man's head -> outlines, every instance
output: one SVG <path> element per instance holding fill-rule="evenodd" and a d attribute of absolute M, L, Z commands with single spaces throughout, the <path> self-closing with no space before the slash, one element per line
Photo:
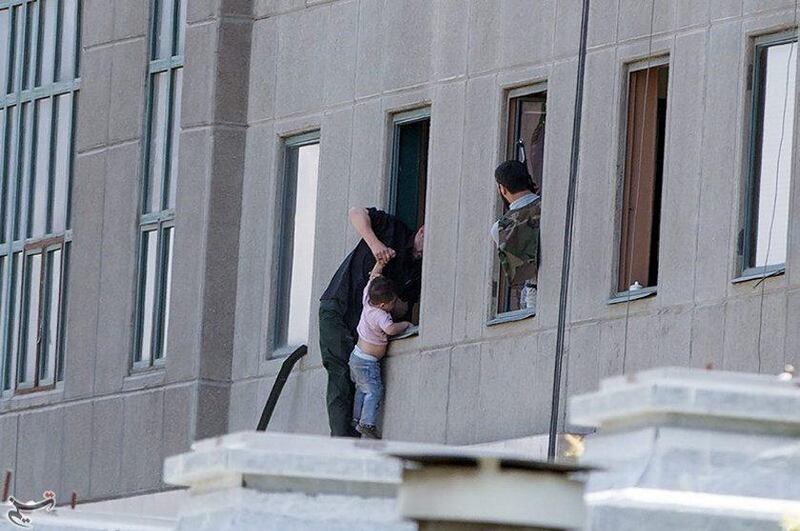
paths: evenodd
<path fill-rule="evenodd" d="M 525 163 L 513 160 L 502 162 L 495 170 L 495 177 L 500 194 L 506 202 L 511 203 L 515 197 L 522 193 L 535 192 L 532 188 L 532 180 Z"/>
<path fill-rule="evenodd" d="M 378 307 L 389 313 L 393 310 L 397 300 L 396 292 L 392 281 L 385 277 L 381 276 L 377 276 L 371 281 L 368 292 L 369 303 L 373 306 Z"/>

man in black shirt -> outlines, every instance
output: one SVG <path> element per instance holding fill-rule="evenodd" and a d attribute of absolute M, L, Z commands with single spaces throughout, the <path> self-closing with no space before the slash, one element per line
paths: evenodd
<path fill-rule="evenodd" d="M 321 298 L 319 314 L 320 342 L 322 361 L 328 373 L 327 406 L 331 436 L 359 437 L 351 423 L 353 410 L 354 386 L 349 375 L 348 361 L 357 339 L 355 330 L 361 314 L 363 291 L 377 259 L 390 260 L 383 274 L 393 281 L 406 315 L 394 317 L 408 319 L 414 304 L 419 302 L 421 281 L 421 262 L 424 234 L 424 226 L 415 233 L 396 217 L 374 208 L 350 208 L 349 220 L 362 239 L 341 264 Z"/>

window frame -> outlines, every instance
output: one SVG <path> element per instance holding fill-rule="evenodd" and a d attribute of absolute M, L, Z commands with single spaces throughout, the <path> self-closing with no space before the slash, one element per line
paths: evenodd
<path fill-rule="evenodd" d="M 671 55 L 667 53 L 662 53 L 650 57 L 623 63 L 622 68 L 623 81 L 619 101 L 619 127 L 617 157 L 617 186 L 615 216 L 614 268 L 611 277 L 610 297 L 607 302 L 610 305 L 649 298 L 658 295 L 658 285 L 646 286 L 639 290 L 619 290 L 619 283 L 620 269 L 622 265 L 620 256 L 623 237 L 623 215 L 627 165 L 626 160 L 628 147 L 627 143 L 629 102 L 630 101 L 631 75 L 636 72 L 667 66 L 668 70 L 667 87 L 667 114 L 665 118 L 664 131 L 663 175 L 666 176 L 668 147 L 666 142 L 669 137 L 669 113 L 673 70 L 671 66 Z M 663 199 L 664 185 L 662 181 L 662 203 L 657 215 L 663 219 Z M 661 266 L 660 254 L 662 245 L 659 245 L 658 251 L 659 257 L 659 269 Z"/>
<path fill-rule="evenodd" d="M 186 23 L 185 14 L 188 0 L 149 0 L 149 14 L 148 63 L 144 88 L 144 116 L 140 170 L 140 183 L 138 213 L 138 234 L 136 252 L 136 275 L 134 292 L 133 331 L 130 352 L 130 372 L 135 373 L 164 367 L 167 356 L 167 338 L 164 332 L 168 327 L 169 315 L 167 293 L 171 293 L 171 286 L 167 285 L 173 268 L 176 207 L 169 204 L 170 200 L 177 201 L 177 197 L 170 197 L 173 182 L 177 188 L 178 168 L 172 164 L 178 150 L 176 131 L 180 132 L 180 118 L 182 86 L 183 80 L 177 82 L 185 63 L 184 51 Z M 149 211 L 149 205 L 153 181 L 151 171 L 152 142 L 157 128 L 157 118 L 154 113 L 155 79 L 159 75 L 165 75 L 167 80 L 165 117 L 166 125 L 161 145 L 163 158 L 158 178 L 159 210 Z M 145 328 L 145 295 L 148 255 L 144 250 L 146 234 L 155 231 L 156 243 L 155 272 L 153 278 L 155 282 L 149 355 L 146 359 L 142 357 L 142 335 Z M 168 57 L 159 58 L 158 53 L 161 6 L 168 1 L 172 7 L 170 11 L 171 25 Z"/>
<path fill-rule="evenodd" d="M 537 81 L 504 89 L 501 121 L 501 158 L 496 162 L 499 164 L 513 156 L 516 161 L 519 154 L 511 152 L 517 148 L 511 145 L 511 139 L 519 137 L 519 130 L 520 126 L 518 114 L 514 116 L 514 132 L 511 134 L 512 105 L 516 105 L 513 100 L 521 100 L 543 94 L 548 95 L 548 79 Z M 489 298 L 490 300 L 489 311 L 486 324 L 489 326 L 528 319 L 536 316 L 538 308 L 533 310 L 526 308 L 499 312 L 501 281 L 503 272 L 498 259 L 496 247 L 492 241 L 491 252 L 491 277 Z M 497 192 L 495 185 L 493 218 L 497 220 L 504 212 L 504 202 Z M 545 142 L 547 137 L 547 130 L 545 125 Z M 543 158 L 543 175 L 545 160 Z M 521 107 L 517 106 L 518 112 Z M 541 199 L 541 189 L 539 194 Z"/>
<path fill-rule="evenodd" d="M 6 293 L 0 326 L 0 396 L 26 394 L 55 388 L 63 380 L 67 329 L 66 318 L 70 250 L 72 238 L 71 221 L 77 111 L 81 83 L 80 68 L 82 2 L 78 0 L 72 5 L 74 12 L 67 12 L 63 1 L 59 1 L 51 14 L 54 33 L 50 58 L 44 63 L 45 12 L 41 0 L 0 0 L 0 10 L 7 10 L 8 36 L 6 73 L 6 86 L 0 89 L 0 105 L 3 115 L 2 125 L 3 148 L 0 152 L 0 178 L 9 204 L 0 207 L 0 243 L 0 256 L 4 257 L 7 271 L 0 280 Z M 30 361 L 21 350 L 23 331 L 27 317 L 26 270 L 26 258 L 41 253 L 36 359 Z M 50 306 L 44 307 L 53 296 L 57 296 L 55 349 L 51 375 L 45 379 L 41 378 L 42 351 L 48 344 L 41 342 L 44 313 L 50 318 Z M 50 104 L 49 130 L 45 136 L 48 143 L 47 172 L 42 175 L 37 172 L 40 103 L 46 101 Z M 67 135 L 64 157 L 63 219 L 54 220 L 57 162 L 61 132 Z M 38 178 L 47 178 L 43 230 L 32 235 L 33 210 L 32 206 Z M 49 285 L 49 253 L 60 249 L 60 273 L 58 289 L 52 292 L 46 289 Z M 22 357 L 34 364 L 34 382 L 20 383 Z M 59 126 L 62 101 L 69 101 L 69 114 L 62 131 Z M 73 41 L 66 42 L 63 31 L 72 23 Z M 27 128 L 22 109 L 27 106 L 31 126 Z M 65 59 L 71 61 L 68 79 L 63 69 Z M 13 266 L 16 255 L 20 257 L 19 271 Z M 8 113 L 13 107 L 16 111 L 10 120 Z M 56 228 L 56 222 L 64 225 Z"/>
<path fill-rule="evenodd" d="M 785 272 L 786 263 L 758 265 L 749 266 L 751 259 L 755 262 L 756 245 L 753 245 L 753 235 L 757 227 L 756 221 L 758 208 L 754 203 L 758 194 L 754 187 L 761 181 L 760 168 L 756 167 L 756 153 L 760 151 L 758 144 L 762 136 L 759 132 L 759 125 L 763 110 L 761 94 L 759 87 L 761 79 L 761 51 L 772 46 L 796 43 L 795 62 L 800 51 L 800 42 L 796 28 L 773 33 L 759 35 L 750 39 L 750 45 L 748 54 L 746 91 L 750 93 L 746 98 L 748 104 L 746 134 L 747 153 L 744 170 L 743 191 L 741 195 L 742 207 L 736 252 L 736 277 L 731 282 L 736 283 L 779 275 Z M 795 145 L 796 132 L 793 127 L 792 136 L 792 145 L 788 148 L 793 159 L 796 151 Z M 797 109 L 796 91 L 798 82 L 798 69 L 796 69 L 794 82 L 795 100 L 795 109 Z M 790 180 L 794 181 L 794 163 L 790 168 Z M 792 206 L 790 202 L 788 216 L 790 221 Z M 796 117 L 787 117 L 794 122 Z M 792 182 L 789 187 L 795 187 Z"/>
<path fill-rule="evenodd" d="M 294 233 L 294 214 L 296 210 L 297 168 L 293 167 L 291 157 L 287 156 L 290 150 L 312 145 L 320 145 L 320 160 L 321 158 L 321 129 L 317 129 L 280 138 L 280 177 L 277 197 L 279 198 L 276 223 L 273 266 L 276 273 L 271 307 L 276 310 L 271 320 L 272 327 L 267 352 L 267 360 L 284 357 L 301 345 L 289 344 L 287 338 L 289 317 L 291 288 L 291 260 L 294 255 L 293 237 Z M 309 335 L 311 330 L 309 321 Z M 317 177 L 319 182 L 319 172 Z"/>

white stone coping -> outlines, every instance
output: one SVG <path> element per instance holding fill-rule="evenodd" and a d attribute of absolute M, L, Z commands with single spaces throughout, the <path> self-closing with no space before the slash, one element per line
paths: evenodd
<path fill-rule="evenodd" d="M 641 488 L 624 488 L 590 493 L 585 495 L 585 499 L 590 508 L 598 506 L 621 509 L 637 509 L 683 513 L 693 513 L 708 516 L 716 514 L 735 518 L 771 521 L 780 521 L 785 518 L 800 519 L 800 501 L 794 501 L 775 499 L 703 493 L 699 492 Z"/>
<path fill-rule="evenodd" d="M 400 518 L 397 511 L 397 504 L 395 498 L 373 498 L 367 499 L 345 495 L 314 495 L 292 492 L 262 492 L 242 487 L 226 490 L 223 497 L 217 493 L 205 493 L 194 496 L 181 508 L 181 529 L 270 529 L 290 530 L 299 529 L 329 530 L 334 529 L 359 530 L 416 531 L 416 526 Z M 248 521 L 253 522 L 252 528 L 241 525 Z M 235 521 L 235 527 L 230 524 Z"/>
<path fill-rule="evenodd" d="M 691 422 L 707 423 L 734 422 L 758 425 L 767 430 L 800 430 L 800 379 L 782 381 L 776 376 L 681 368 L 663 368 L 604 380 L 598 392 L 574 397 L 570 400 L 569 421 L 575 425 L 612 428 L 621 426 Z"/>
<path fill-rule="evenodd" d="M 266 432 L 241 432 L 196 442 L 191 452 L 167 458 L 164 467 L 164 479 L 168 484 L 191 487 L 196 490 L 215 490 L 246 485 L 259 490 L 316 493 L 350 493 L 358 495 L 392 495 L 401 481 L 402 462 L 392 455 L 425 454 L 484 457 L 521 461 L 531 461 L 529 455 L 478 448 L 455 447 L 446 445 L 364 440 Z"/>
<path fill-rule="evenodd" d="M 191 487 L 205 490 L 239 486 L 245 483 L 262 483 L 270 480 L 275 487 L 286 490 L 286 485 L 291 485 L 291 489 L 310 492 L 320 489 L 323 483 L 344 482 L 396 487 L 400 480 L 401 468 L 400 463 L 379 453 L 374 445 L 360 443 L 361 449 L 352 441 L 314 437 L 261 433 L 239 433 L 194 443 L 192 452 L 167 458 L 164 467 L 164 481 L 170 484 Z"/>
<path fill-rule="evenodd" d="M 32 528 L 42 531 L 68 530 L 85 531 L 93 530 L 138 531 L 170 531 L 175 529 L 177 520 L 169 518 L 150 517 L 145 515 L 133 515 L 97 513 L 66 508 L 60 508 L 50 512 L 44 511 L 35 512 L 28 515 L 31 519 Z M 18 530 L 22 528 L 10 523 L 5 517 L 5 509 L 0 520 L 0 530 Z M 4 509 L 11 505 L 0 504 L 0 509 Z"/>

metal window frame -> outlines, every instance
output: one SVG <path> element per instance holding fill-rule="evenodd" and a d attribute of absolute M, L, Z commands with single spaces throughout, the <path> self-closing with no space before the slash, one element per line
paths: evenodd
<path fill-rule="evenodd" d="M 56 386 L 59 369 L 58 365 L 59 353 L 57 352 L 53 373 L 46 379 L 41 378 L 42 363 L 47 343 L 43 340 L 47 335 L 45 313 L 49 310 L 50 296 L 48 254 L 54 251 L 61 250 L 61 269 L 62 273 L 56 294 L 59 298 L 57 305 L 60 310 L 63 287 L 64 253 L 65 240 L 62 236 L 37 241 L 26 244 L 22 256 L 22 278 L 21 289 L 19 329 L 18 342 L 18 361 L 22 355 L 27 355 L 27 321 L 29 306 L 29 279 L 26 274 L 27 270 L 27 259 L 32 256 L 37 255 L 41 256 L 41 261 L 39 275 L 39 298 L 37 312 L 37 344 L 34 365 L 34 381 L 29 383 L 21 383 L 22 363 L 17 363 L 17 377 L 16 394 L 24 394 L 52 389 Z M 57 330 L 56 345 L 60 342 Z"/>
<path fill-rule="evenodd" d="M 504 104 L 502 110 L 501 122 L 504 127 L 502 146 L 503 160 L 507 160 L 513 147 L 509 145 L 509 129 L 514 126 L 514 138 L 519 138 L 521 126 L 520 122 L 521 106 L 517 106 L 517 111 L 511 124 L 511 111 L 513 102 L 518 101 L 548 93 L 548 83 L 546 79 L 537 82 L 511 88 L 505 90 Z M 487 325 L 493 325 L 525 319 L 535 316 L 537 312 L 526 309 L 499 311 L 500 291 L 502 283 L 502 272 L 496 252 L 493 250 L 492 267 L 492 281 L 490 303 L 491 305 Z M 501 198 L 497 198 L 495 202 L 495 215 L 502 215 L 504 211 L 504 206 Z M 506 292 L 510 291 L 510 285 L 506 287 Z M 548 133 L 545 128 L 545 139 Z M 518 154 L 514 153 L 515 159 Z"/>
<path fill-rule="evenodd" d="M 80 86 L 80 43 L 82 12 L 82 0 L 75 2 L 74 71 L 70 80 L 59 81 L 63 46 L 64 4 L 59 2 L 56 10 L 52 81 L 42 86 L 42 46 L 44 31 L 41 0 L 0 0 L 0 10 L 8 10 L 8 43 L 7 86 L 0 90 L 0 106 L 6 114 L 1 126 L 3 150 L 0 154 L 0 169 L 6 189 L 5 203 L 0 212 L 5 217 L 0 222 L 4 243 L 0 244 L 0 255 L 6 256 L 8 267 L 0 282 L 4 282 L 8 295 L 5 305 L 5 319 L 0 326 L 0 396 L 7 391 L 20 394 L 54 388 L 63 378 L 65 316 L 68 262 L 64 259 L 72 237 L 70 218 L 77 106 Z M 53 374 L 45 382 L 40 379 L 41 345 L 37 346 L 35 383 L 31 386 L 19 384 L 20 358 L 26 354 L 20 351 L 16 357 L 10 356 L 14 307 L 19 306 L 19 322 L 15 325 L 22 326 L 25 291 L 25 256 L 37 248 L 43 252 L 40 282 L 39 326 L 41 327 L 42 303 L 48 296 L 43 279 L 47 273 L 47 252 L 58 247 L 62 250 L 57 326 L 59 333 Z M 52 104 L 48 181 L 45 234 L 30 234 L 31 207 L 25 206 L 26 213 L 20 212 L 22 193 L 24 137 L 31 134 L 31 144 L 29 168 L 27 206 L 33 198 L 38 130 L 38 102 L 49 98 Z M 71 121 L 69 131 L 64 230 L 53 233 L 54 170 L 58 119 L 58 97 L 71 94 Z M 25 129 L 22 109 L 24 105 L 30 106 L 30 129 Z M 15 278 L 14 255 L 22 252 L 19 279 Z M 17 20 L 21 16 L 22 46 L 17 46 Z M 18 295 L 12 290 L 18 280 L 22 281 Z M 11 108 L 16 108 L 13 124 L 8 114 Z M 17 348 L 22 338 L 19 334 Z"/>
<path fill-rule="evenodd" d="M 287 338 L 288 317 L 290 306 L 289 302 L 292 276 L 291 263 L 294 253 L 293 245 L 294 227 L 294 214 L 296 210 L 297 170 L 289 153 L 302 147 L 321 143 L 321 129 L 282 138 L 281 151 L 282 155 L 280 187 L 279 191 L 280 203 L 278 208 L 279 216 L 277 222 L 276 238 L 274 248 L 274 266 L 277 272 L 277 283 L 272 307 L 276 309 L 274 317 L 269 351 L 274 352 L 287 351 L 299 345 L 289 345 Z"/>
<path fill-rule="evenodd" d="M 795 28 L 775 33 L 759 36 L 752 39 L 750 56 L 748 89 L 751 93 L 749 99 L 749 124 L 747 130 L 747 165 L 745 169 L 744 192 L 742 196 L 743 213 L 740 230 L 740 242 L 737 246 L 737 279 L 761 278 L 765 275 L 777 274 L 785 269 L 785 263 L 768 264 L 764 266 L 750 265 L 751 261 L 755 262 L 755 246 L 750 242 L 757 227 L 758 206 L 754 204 L 757 196 L 755 188 L 760 184 L 760 168 L 756 168 L 756 154 L 759 149 L 757 145 L 764 133 L 759 136 L 759 123 L 762 116 L 764 102 L 759 87 L 761 80 L 761 53 L 765 48 L 797 42 L 797 49 L 800 53 L 800 42 Z M 790 152 L 794 152 L 793 143 L 796 135 L 793 130 L 792 144 L 789 148 Z M 794 177 L 790 168 L 790 180 Z M 797 76 L 793 85 L 796 90 Z"/>
<path fill-rule="evenodd" d="M 186 20 L 179 20 L 182 13 L 182 3 L 189 0 L 150 0 L 150 34 L 147 58 L 148 65 L 144 87 L 145 100 L 141 168 L 141 183 L 139 197 L 139 232 L 137 248 L 137 271 L 134 289 L 135 306 L 132 317 L 134 325 L 129 362 L 131 373 L 164 366 L 166 356 L 165 347 L 167 339 L 164 335 L 166 309 L 167 275 L 168 268 L 167 259 L 174 260 L 174 256 L 167 256 L 169 251 L 165 235 L 169 232 L 171 240 L 175 238 L 175 209 L 168 206 L 170 181 L 178 176 L 171 174 L 171 159 L 177 147 L 173 144 L 174 128 L 180 126 L 174 119 L 181 102 L 176 102 L 176 79 L 179 71 L 184 65 L 183 51 L 178 49 Z M 152 186 L 150 161 L 155 124 L 153 93 L 155 77 L 160 74 L 166 75 L 165 91 L 167 95 L 166 120 L 162 149 L 164 158 L 159 179 L 160 196 L 158 202 L 160 210 L 148 212 L 149 196 Z M 155 297 L 152 316 L 144 315 L 144 290 L 147 271 L 146 256 L 143 249 L 145 233 L 156 230 L 156 248 Z M 171 2 L 170 56 L 165 58 L 157 57 L 158 42 L 161 8 L 164 2 Z M 144 319 L 152 318 L 152 336 L 150 340 L 150 357 L 146 360 L 141 359 L 141 346 Z"/>
<path fill-rule="evenodd" d="M 400 129 L 402 126 L 427 120 L 431 121 L 431 105 L 427 106 L 405 111 L 395 113 L 391 115 L 391 151 L 390 164 L 388 174 L 388 183 L 386 195 L 386 211 L 395 216 L 397 207 L 398 182 L 399 178 L 399 153 Z"/>

